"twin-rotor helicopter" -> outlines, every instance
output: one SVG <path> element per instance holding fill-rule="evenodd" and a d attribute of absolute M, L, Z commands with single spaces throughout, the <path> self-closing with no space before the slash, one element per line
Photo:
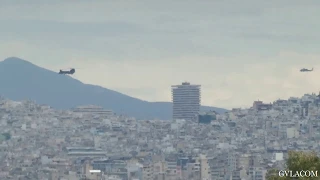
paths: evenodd
<path fill-rule="evenodd" d="M 75 69 L 74 68 L 70 68 L 70 70 L 61 70 L 57 73 L 60 73 L 58 74 L 69 75 L 67 74 L 72 75 L 75 73 Z M 303 68 L 299 70 L 301 71 L 299 72 L 310 72 L 314 70 L 313 68 L 311 69 Z"/>
<path fill-rule="evenodd" d="M 68 75 L 66 74 L 73 75 L 75 73 L 75 69 L 73 68 L 69 69 L 71 70 L 61 70 L 60 69 L 59 74 Z"/>
<path fill-rule="evenodd" d="M 313 67 L 312 69 L 301 68 L 303 69 L 300 69 L 300 72 L 309 72 L 313 71 Z"/>

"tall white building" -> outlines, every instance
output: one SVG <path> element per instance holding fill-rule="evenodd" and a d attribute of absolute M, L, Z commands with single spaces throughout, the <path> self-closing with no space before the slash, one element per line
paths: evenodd
<path fill-rule="evenodd" d="M 199 161 L 200 165 L 200 179 L 203 180 L 211 180 L 211 175 L 210 168 L 209 166 L 207 157 L 204 155 L 200 154 L 198 161 Z"/>
<path fill-rule="evenodd" d="M 192 120 L 196 118 L 200 110 L 201 98 L 201 86 L 199 85 L 191 85 L 187 82 L 184 82 L 180 85 L 173 85 L 172 88 L 172 92 L 173 112 L 173 119 L 179 119 Z"/>

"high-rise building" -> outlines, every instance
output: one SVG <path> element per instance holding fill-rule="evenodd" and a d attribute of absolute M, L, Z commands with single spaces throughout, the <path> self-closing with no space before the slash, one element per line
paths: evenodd
<path fill-rule="evenodd" d="M 180 85 L 173 85 L 172 88 L 172 92 L 173 112 L 173 119 L 178 119 L 193 120 L 197 118 L 200 108 L 201 100 L 201 96 L 200 94 L 201 90 L 201 86 L 199 85 L 191 85 L 187 82 L 184 82 Z"/>
<path fill-rule="evenodd" d="M 210 167 L 208 163 L 208 160 L 206 156 L 202 154 L 201 153 L 198 160 L 200 164 L 200 179 L 203 180 L 211 180 Z"/>

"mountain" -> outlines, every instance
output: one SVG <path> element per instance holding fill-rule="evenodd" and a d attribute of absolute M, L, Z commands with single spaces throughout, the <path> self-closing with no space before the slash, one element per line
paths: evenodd
<path fill-rule="evenodd" d="M 0 95 L 10 99 L 19 101 L 27 99 L 33 100 L 40 104 L 46 104 L 58 109 L 63 109 L 72 108 L 81 105 L 87 105 L 92 104 L 101 106 L 107 109 L 110 109 L 117 113 L 122 113 L 139 118 L 151 118 L 170 119 L 172 112 L 172 104 L 168 102 L 149 102 L 134 98 L 112 90 L 95 85 L 85 84 L 69 76 L 60 75 L 55 72 L 39 67 L 27 61 L 14 57 L 6 59 L 0 63 Z M 227 111 L 226 109 L 203 106 L 201 110 L 214 110 L 220 113 Z"/>

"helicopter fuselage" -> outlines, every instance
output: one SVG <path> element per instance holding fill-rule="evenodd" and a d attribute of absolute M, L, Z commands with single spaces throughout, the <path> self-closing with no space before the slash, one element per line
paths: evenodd
<path fill-rule="evenodd" d="M 60 74 L 74 74 L 75 73 L 75 69 L 71 69 L 70 71 L 64 71 L 60 70 L 59 73 Z"/>

